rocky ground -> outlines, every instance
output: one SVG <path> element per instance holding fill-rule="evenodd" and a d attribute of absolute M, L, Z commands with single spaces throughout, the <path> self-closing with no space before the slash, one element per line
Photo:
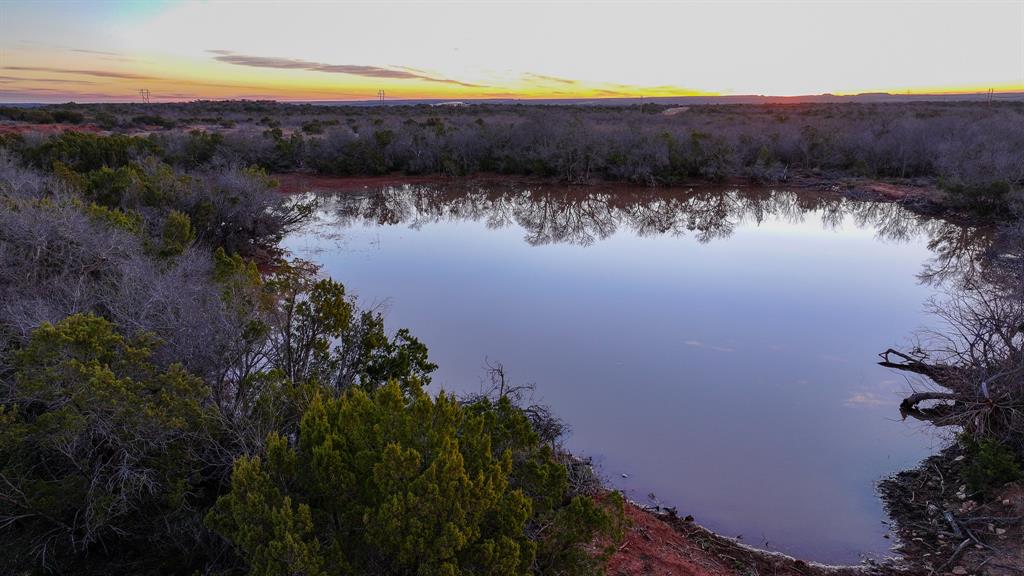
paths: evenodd
<path fill-rule="evenodd" d="M 880 490 L 900 541 L 899 552 L 903 559 L 903 570 L 913 574 L 936 574 L 1006 576 L 1024 574 L 1024 485 L 1018 483 L 1008 484 L 985 496 L 969 493 L 965 485 L 957 481 L 965 458 L 961 449 L 955 445 L 925 460 L 918 468 L 902 472 L 882 482 Z"/>

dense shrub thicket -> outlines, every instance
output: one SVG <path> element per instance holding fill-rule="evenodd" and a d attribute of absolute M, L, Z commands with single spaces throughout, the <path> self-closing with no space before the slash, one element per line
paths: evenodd
<path fill-rule="evenodd" d="M 566 468 L 553 460 L 550 447 L 542 444 L 524 414 L 503 397 L 495 405 L 485 400 L 464 408 L 455 398 L 443 395 L 435 399 L 417 390 L 408 395 L 394 382 L 369 394 L 358 389 L 337 399 L 316 398 L 302 417 L 297 448 L 278 435 L 269 439 L 265 457 L 244 457 L 235 462 L 230 493 L 220 498 L 208 517 L 211 524 L 243 549 L 255 573 L 276 574 L 298 571 L 304 574 L 529 574 L 534 567 L 538 573 L 599 573 L 601 556 L 590 553 L 585 546 L 595 533 L 618 534 L 615 517 L 602 511 L 592 500 L 577 495 L 565 506 Z M 531 538 L 545 528 L 550 530 L 545 538 Z"/>
<path fill-rule="evenodd" d="M 48 107 L 45 109 L 32 108 L 0 107 L 0 119 L 5 119 L 24 122 L 29 122 L 39 124 L 52 124 L 57 123 L 80 124 L 85 120 L 85 115 L 80 112 L 68 109 L 64 107 Z"/>
<path fill-rule="evenodd" d="M 460 107 L 405 106 L 371 107 L 291 105 L 267 102 L 201 102 L 188 104 L 75 106 L 72 110 L 120 132 L 138 132 L 141 118 L 150 118 L 133 147 L 154 146 L 168 163 L 190 168 L 207 163 L 257 165 L 271 171 L 306 171 L 332 175 L 374 175 L 390 173 L 464 175 L 485 172 L 549 177 L 571 182 L 610 179 L 653 185 L 742 176 L 765 182 L 786 181 L 795 171 L 872 177 L 923 178 L 935 179 L 965 203 L 1002 197 L 1018 189 L 1024 180 L 1024 103 L 1004 102 L 989 104 L 959 102 L 726 105 L 692 106 L 671 110 L 666 106 L 536 106 L 484 104 Z M 25 144 L 25 155 L 39 166 L 65 153 L 68 144 Z"/>
<path fill-rule="evenodd" d="M 0 151 L 0 542 L 0 573 L 115 574 L 587 574 L 600 572 L 605 550 L 621 535 L 623 501 L 614 495 L 599 502 L 569 481 L 567 457 L 556 449 L 551 423 L 538 423 L 507 397 L 458 399 L 423 392 L 433 370 L 426 346 L 407 331 L 387 332 L 379 312 L 362 309 L 337 281 L 319 278 L 307 263 L 285 261 L 277 241 L 313 208 L 279 194 L 263 168 L 172 159 L 158 142 L 134 137 L 68 134 Z M 182 157 L 201 158 L 217 139 L 199 133 Z"/>

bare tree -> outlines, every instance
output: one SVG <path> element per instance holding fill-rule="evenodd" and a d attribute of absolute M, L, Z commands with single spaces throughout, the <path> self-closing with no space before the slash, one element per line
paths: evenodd
<path fill-rule="evenodd" d="M 920 334 L 916 346 L 910 351 L 888 350 L 882 354 L 882 365 L 922 376 L 944 390 L 915 391 L 900 404 L 902 414 L 942 425 L 957 425 L 974 434 L 991 436 L 1007 442 L 1019 450 L 1024 450 L 1024 306 L 1024 230 L 1018 225 L 1002 228 L 981 263 L 961 269 L 962 275 L 955 277 L 945 297 L 931 301 L 931 311 L 943 321 L 939 328 Z"/>

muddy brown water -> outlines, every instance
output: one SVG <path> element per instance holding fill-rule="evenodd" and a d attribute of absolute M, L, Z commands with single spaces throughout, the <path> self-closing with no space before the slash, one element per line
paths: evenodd
<path fill-rule="evenodd" d="M 950 224 L 917 216 L 894 204 L 857 202 L 835 196 L 765 190 L 646 190 L 497 185 L 397 185 L 318 194 L 324 203 L 313 222 L 283 241 L 292 254 L 318 263 L 368 306 L 383 306 L 390 329 L 406 327 L 427 344 L 439 369 L 430 388 L 466 393 L 482 390 L 485 362 L 501 361 L 513 382 L 536 384 L 535 401 L 547 404 L 572 427 L 565 443 L 576 454 L 592 457 L 602 475 L 636 501 L 673 506 L 709 528 L 756 546 L 826 563 L 848 563 L 889 555 L 888 524 L 874 485 L 881 477 L 914 465 L 942 443 L 932 432 L 900 419 L 897 404 L 909 386 L 902 376 L 875 365 L 878 351 L 905 343 L 914 330 L 933 323 L 924 306 L 935 290 L 916 277 L 957 229 Z"/>

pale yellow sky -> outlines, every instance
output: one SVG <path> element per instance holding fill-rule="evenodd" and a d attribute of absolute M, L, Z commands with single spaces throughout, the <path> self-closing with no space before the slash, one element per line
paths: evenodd
<path fill-rule="evenodd" d="M 1024 0 L 1001 2 L 561 2 L 405 2 L 401 3 L 301 2 L 0 2 L 0 101 L 131 100 L 143 86 L 162 100 L 203 98 L 368 99 L 382 89 L 392 98 L 573 97 L 709 94 L 797 95 L 826 93 L 1024 90 Z"/>

